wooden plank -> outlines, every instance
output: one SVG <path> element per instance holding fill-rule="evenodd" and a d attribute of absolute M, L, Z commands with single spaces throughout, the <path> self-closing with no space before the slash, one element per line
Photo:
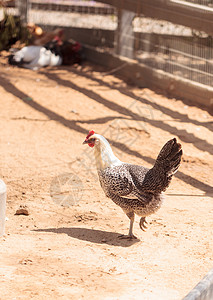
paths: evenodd
<path fill-rule="evenodd" d="M 99 0 L 99 2 L 105 3 L 116 7 L 122 9 L 128 10 L 136 13 L 145 15 L 147 17 L 155 18 L 165 20 L 177 24 L 189 27 L 201 31 L 203 31 L 213 36 L 213 9 L 200 5 L 193 6 L 183 1 L 155 0 L 118 0 Z"/>
<path fill-rule="evenodd" d="M 118 25 L 115 36 L 116 41 L 115 45 L 116 53 L 122 56 L 128 57 L 129 58 L 133 58 L 134 54 L 134 37 L 133 26 L 132 22 L 134 18 L 135 14 L 132 12 L 118 9 Z"/>
<path fill-rule="evenodd" d="M 27 24 L 28 20 L 29 5 L 29 1 L 27 0 L 16 0 L 16 6 L 18 10 L 18 13 L 20 17 L 20 19 L 22 23 L 23 24 Z"/>

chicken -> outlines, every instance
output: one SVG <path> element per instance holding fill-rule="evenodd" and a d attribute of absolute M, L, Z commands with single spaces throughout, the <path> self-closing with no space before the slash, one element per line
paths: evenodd
<path fill-rule="evenodd" d="M 34 70 L 37 70 L 42 67 L 49 66 L 57 66 L 62 64 L 62 58 L 60 53 L 58 49 L 57 42 L 52 42 L 52 43 L 56 44 L 50 47 L 49 45 L 51 42 L 47 44 L 45 45 L 47 46 L 26 46 L 21 49 L 14 54 L 10 55 L 8 60 L 9 64 L 14 65 L 20 66 L 26 68 Z"/>
<path fill-rule="evenodd" d="M 55 39 L 49 42 L 43 46 L 37 46 L 33 45 L 24 47 L 20 50 L 10 55 L 8 60 L 9 64 L 18 66 L 34 70 L 37 70 L 42 67 L 49 66 L 70 65 L 77 63 L 80 64 L 83 58 L 83 54 L 81 45 L 77 42 L 73 41 L 66 41 L 61 44 Z"/>
<path fill-rule="evenodd" d="M 160 207 L 164 198 L 162 192 L 164 192 L 169 185 L 173 176 L 177 171 L 181 161 L 182 152 L 181 145 L 177 142 L 176 138 L 169 140 L 162 148 L 155 162 L 154 166 L 150 169 L 144 167 L 123 162 L 118 159 L 114 154 L 107 140 L 102 136 L 91 130 L 82 144 L 87 144 L 94 149 L 96 165 L 101 186 L 104 191 L 106 196 L 112 200 L 116 204 L 121 207 L 130 220 L 129 235 L 123 235 L 120 237 L 131 239 L 136 238 L 133 233 L 133 226 L 135 214 L 141 217 L 139 225 L 143 231 L 147 228 L 146 216 L 150 215 L 156 212 Z"/>

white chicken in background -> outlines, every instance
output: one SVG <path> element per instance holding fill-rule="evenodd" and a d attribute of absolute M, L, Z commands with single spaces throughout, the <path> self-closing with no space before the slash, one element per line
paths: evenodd
<path fill-rule="evenodd" d="M 77 64 L 81 64 L 84 59 L 84 53 L 81 44 L 77 42 L 72 40 L 66 41 L 61 42 L 60 38 L 55 37 L 52 41 L 48 42 L 45 46 L 37 46 L 33 45 L 24 47 L 20 50 L 10 55 L 8 60 L 9 64 L 34 70 L 37 70 L 42 67 L 49 66 L 70 65 Z"/>
<path fill-rule="evenodd" d="M 91 130 L 82 144 L 87 144 L 94 149 L 96 164 L 97 169 L 101 186 L 107 196 L 116 204 L 122 208 L 130 220 L 129 234 L 121 237 L 131 239 L 136 238 L 133 234 L 133 226 L 135 214 L 140 215 L 140 228 L 145 231 L 146 227 L 146 216 L 155 213 L 160 207 L 163 200 L 163 196 L 162 192 L 166 190 L 173 176 L 177 171 L 181 161 L 182 152 L 181 145 L 177 143 L 176 138 L 169 140 L 162 148 L 155 162 L 154 166 L 150 169 L 144 167 L 123 162 L 118 159 L 114 154 L 107 140 L 102 136 Z"/>
<path fill-rule="evenodd" d="M 11 65 L 15 65 L 34 70 L 38 70 L 39 68 L 47 66 L 58 66 L 62 64 L 62 58 L 60 54 L 57 50 L 57 48 L 49 49 L 48 47 L 42 46 L 37 46 L 31 45 L 33 46 L 28 46 L 24 47 L 20 50 L 13 54 L 9 57 L 9 62 Z"/>

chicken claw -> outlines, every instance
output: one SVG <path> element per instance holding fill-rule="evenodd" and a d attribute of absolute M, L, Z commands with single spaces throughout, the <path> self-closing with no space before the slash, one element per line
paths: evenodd
<path fill-rule="evenodd" d="M 124 234 L 120 235 L 119 234 L 118 238 L 123 239 L 133 240 L 134 239 L 138 239 L 135 235 L 131 234 L 133 235 L 127 234 L 129 235 L 122 235 Z"/>
<path fill-rule="evenodd" d="M 148 224 L 145 218 L 146 217 L 142 217 L 140 220 L 139 227 L 140 225 L 141 230 L 146 231 L 147 227 L 148 228 L 145 224 Z"/>

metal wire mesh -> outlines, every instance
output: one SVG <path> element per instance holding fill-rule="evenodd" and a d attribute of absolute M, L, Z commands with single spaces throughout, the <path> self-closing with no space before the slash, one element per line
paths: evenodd
<path fill-rule="evenodd" d="M 116 21 L 113 22 L 114 8 L 108 5 L 107 5 L 93 1 L 71 0 L 30 0 L 30 8 L 29 21 L 39 24 L 46 25 L 70 26 L 75 27 L 90 28 L 115 29 L 116 25 Z"/>
<path fill-rule="evenodd" d="M 171 23 L 163 21 L 141 18 L 135 23 L 140 23 L 141 32 L 139 31 L 136 38 L 138 47 L 135 52 L 137 60 L 154 68 L 162 70 L 187 79 L 208 85 L 213 86 L 213 38 L 204 33 L 195 31 L 192 29 L 181 26 L 177 26 Z M 139 27 L 137 24 L 135 28 Z"/>

